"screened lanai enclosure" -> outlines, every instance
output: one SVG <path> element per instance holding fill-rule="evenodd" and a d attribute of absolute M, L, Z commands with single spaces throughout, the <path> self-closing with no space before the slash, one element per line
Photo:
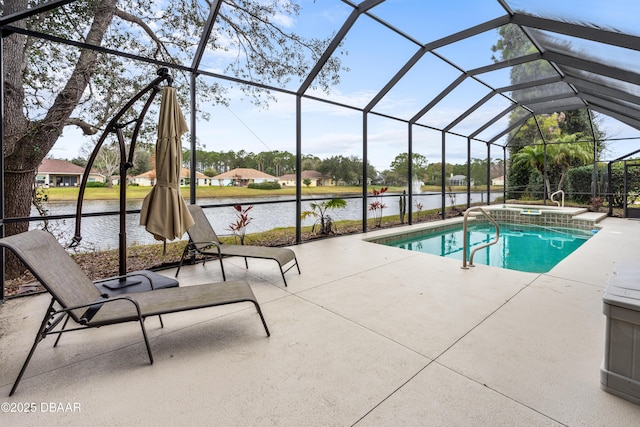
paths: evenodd
<path fill-rule="evenodd" d="M 4 235 L 53 224 L 60 241 L 71 242 L 79 200 L 47 201 L 47 187 L 56 187 L 55 177 L 74 173 L 70 170 L 43 170 L 43 159 L 67 160 L 82 166 L 105 129 L 113 135 L 105 141 L 84 181 L 138 187 L 153 183 L 152 158 L 158 103 L 141 101 L 134 104 L 108 129 L 111 119 L 166 68 L 177 91 L 190 130 L 183 138 L 183 186 L 188 203 L 205 206 L 215 228 L 223 232 L 235 220 L 235 205 L 253 206 L 249 233 L 285 228 L 289 245 L 304 242 L 303 229 L 314 223 L 302 214 L 325 201 L 345 199 L 347 207 L 330 211 L 334 222 L 347 221 L 360 232 L 376 227 L 375 216 L 388 217 L 391 224 L 414 223 L 431 211 L 442 218 L 471 206 L 519 199 L 547 203 L 554 192 L 562 190 L 566 200 L 596 209 L 631 208 L 640 189 L 639 162 L 633 160 L 640 150 L 640 36 L 637 24 L 640 5 L 630 1 L 568 1 L 452 0 L 445 2 L 417 0 L 346 0 L 114 1 L 20 1 L 4 1 L 2 19 L 2 125 L 3 173 L 1 221 Z M 80 208 L 85 248 L 112 249 L 119 245 L 121 212 L 125 210 L 127 244 L 153 242 L 139 224 L 141 199 L 129 198 L 125 206 L 92 200 Z M 271 181 L 287 192 L 260 197 L 259 187 Z M 243 197 L 224 191 L 252 182 L 258 188 Z M 221 191 L 212 198 L 211 186 Z M 349 186 L 350 192 L 332 190 Z"/>

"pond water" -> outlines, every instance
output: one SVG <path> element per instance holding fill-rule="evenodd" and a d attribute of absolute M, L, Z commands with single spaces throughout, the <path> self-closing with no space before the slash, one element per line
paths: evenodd
<path fill-rule="evenodd" d="M 248 228 L 248 233 L 266 231 L 280 227 L 292 227 L 296 224 L 295 203 L 290 196 L 275 196 L 273 197 L 236 199 L 214 198 L 199 198 L 197 203 L 202 205 L 217 204 L 240 204 L 245 206 L 256 202 L 274 202 L 270 204 L 255 204 L 249 214 L 253 219 Z M 82 218 L 81 227 L 82 240 L 78 250 L 103 250 L 118 248 L 120 220 L 119 214 L 105 216 L 87 217 Z M 213 227 L 219 235 L 230 234 L 229 225 L 235 219 L 235 210 L 230 206 L 204 209 L 206 214 Z M 127 245 L 158 243 L 139 223 L 139 214 L 126 214 L 126 233 Z M 75 218 L 50 221 L 50 228 L 64 246 L 70 243 L 75 232 Z M 329 215 L 335 220 L 359 220 L 362 216 L 362 199 L 348 199 L 346 208 L 333 210 Z M 118 212 L 119 200 L 85 200 L 83 204 L 83 213 Z M 419 201 L 425 210 L 440 208 L 441 200 L 440 193 L 424 193 L 419 195 L 414 195 L 414 212 L 416 211 L 415 201 Z M 47 204 L 50 215 L 75 214 L 76 202 L 51 202 Z M 399 196 L 392 196 L 382 199 L 386 206 L 382 215 L 399 214 Z M 127 210 L 137 210 L 141 208 L 142 200 L 127 200 Z M 472 202 L 486 201 L 486 193 L 471 193 Z M 466 193 L 456 194 L 456 204 L 466 204 Z M 37 221 L 33 221 L 30 228 L 41 228 L 42 224 Z M 301 224 L 310 225 L 314 223 L 314 218 L 308 218 Z M 303 201 L 302 211 L 309 209 L 309 201 Z M 492 193 L 492 201 L 502 194 Z M 34 209 L 31 215 L 38 216 Z M 447 196 L 447 207 L 451 204 Z"/>

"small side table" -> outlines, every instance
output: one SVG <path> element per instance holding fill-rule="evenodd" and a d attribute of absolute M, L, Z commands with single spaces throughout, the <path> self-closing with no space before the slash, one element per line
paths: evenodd
<path fill-rule="evenodd" d="M 123 277 L 118 277 L 95 281 L 94 284 L 100 289 L 101 293 L 111 296 L 168 288 L 179 287 L 179 282 L 174 279 L 164 276 L 148 270 L 141 270 L 128 273 Z"/>

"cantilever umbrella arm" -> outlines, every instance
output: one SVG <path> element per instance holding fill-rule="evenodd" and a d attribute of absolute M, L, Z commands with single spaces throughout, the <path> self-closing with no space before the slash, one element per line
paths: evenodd
<path fill-rule="evenodd" d="M 88 177 L 99 151 L 109 134 L 116 133 L 119 145 L 121 160 L 119 172 L 120 176 L 120 204 L 119 208 L 120 220 L 119 253 L 119 274 L 122 276 L 126 275 L 126 182 L 127 170 L 133 166 L 133 160 L 135 145 L 142 123 L 151 104 L 160 90 L 159 84 L 164 81 L 171 87 L 173 79 L 166 68 L 160 68 L 155 79 L 128 101 L 109 122 L 90 156 L 83 174 L 77 201 L 75 233 L 69 247 L 78 246 L 82 238 L 81 233 L 82 206 Z M 138 117 L 131 121 L 123 124 L 119 121 L 129 109 L 148 92 L 151 93 Z M 131 124 L 135 123 L 128 155 L 122 129 Z"/>

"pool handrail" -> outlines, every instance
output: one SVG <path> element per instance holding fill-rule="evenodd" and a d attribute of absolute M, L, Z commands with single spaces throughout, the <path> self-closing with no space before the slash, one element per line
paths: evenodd
<path fill-rule="evenodd" d="M 556 203 L 558 207 L 564 207 L 565 201 L 565 194 L 563 190 L 559 190 L 551 194 L 550 199 L 552 202 Z M 561 194 L 562 196 L 561 203 L 558 201 L 554 200 L 554 196 L 558 194 Z"/>
<path fill-rule="evenodd" d="M 499 240 L 500 236 L 500 228 L 498 224 L 483 208 L 479 206 L 468 208 L 465 212 L 463 222 L 463 262 L 462 269 L 467 269 L 470 267 L 474 267 L 473 263 L 473 259 L 475 252 L 486 247 L 496 244 Z M 496 228 L 496 235 L 495 240 L 492 241 L 479 246 L 473 249 L 470 254 L 468 265 L 467 264 L 467 259 L 466 255 L 468 246 L 469 246 L 467 229 L 468 225 L 468 214 L 473 211 L 479 211 L 489 219 L 493 223 Z"/>

